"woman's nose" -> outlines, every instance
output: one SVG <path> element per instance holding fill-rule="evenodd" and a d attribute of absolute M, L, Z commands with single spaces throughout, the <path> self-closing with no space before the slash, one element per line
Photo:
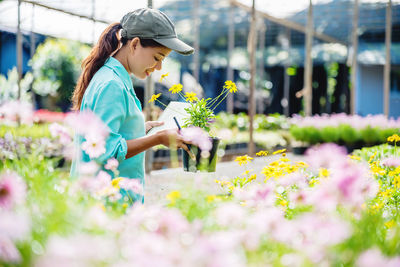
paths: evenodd
<path fill-rule="evenodd" d="M 155 67 L 156 70 L 161 70 L 162 68 L 162 61 L 161 61 L 157 62 L 157 63 Z"/>

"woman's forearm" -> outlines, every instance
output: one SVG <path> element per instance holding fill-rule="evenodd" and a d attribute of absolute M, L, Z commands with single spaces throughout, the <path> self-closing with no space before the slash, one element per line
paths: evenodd
<path fill-rule="evenodd" d="M 141 137 L 136 139 L 128 140 L 127 141 L 127 145 L 128 149 L 127 153 L 126 158 L 129 158 L 134 156 L 156 145 L 157 145 L 161 144 L 160 137 L 158 134 L 153 134 L 153 135 Z"/>

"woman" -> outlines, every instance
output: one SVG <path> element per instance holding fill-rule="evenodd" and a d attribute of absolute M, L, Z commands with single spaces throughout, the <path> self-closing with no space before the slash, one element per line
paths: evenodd
<path fill-rule="evenodd" d="M 72 97 L 73 109 L 82 111 L 89 109 L 102 119 L 109 129 L 109 136 L 106 142 L 106 152 L 95 160 L 104 165 L 109 158 L 116 158 L 119 162 L 118 170 L 121 177 L 140 179 L 144 186 L 144 151 L 156 145 L 161 144 L 168 146 L 172 143 L 188 151 L 181 135 L 174 129 L 160 131 L 154 135 L 146 136 L 146 134 L 152 127 L 161 125 L 161 123 L 150 121 L 145 123 L 140 102 L 135 93 L 129 73 L 140 79 L 144 79 L 156 70 L 161 70 L 163 61 L 172 50 L 185 55 L 193 53 L 194 49 L 181 41 L 177 38 L 173 24 L 165 14 L 157 10 L 151 9 L 139 9 L 125 15 L 119 23 L 111 24 L 102 34 L 98 42 L 89 55 L 83 62 L 83 71 L 78 81 Z M 79 176 L 79 161 L 89 162 L 91 158 L 82 150 L 81 159 L 74 161 L 71 170 L 72 176 Z M 133 195 L 134 199 L 144 202 L 143 196 Z M 121 38 L 117 38 L 120 32 Z M 80 144 L 84 140 L 79 140 Z"/>

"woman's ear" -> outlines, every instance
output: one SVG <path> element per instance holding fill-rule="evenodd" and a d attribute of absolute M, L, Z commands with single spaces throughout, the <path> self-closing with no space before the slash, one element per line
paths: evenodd
<path fill-rule="evenodd" d="M 136 38 L 133 38 L 129 44 L 129 46 L 130 50 L 133 54 L 136 49 L 137 47 L 138 46 L 140 45 L 140 39 L 138 37 L 134 37 Z"/>

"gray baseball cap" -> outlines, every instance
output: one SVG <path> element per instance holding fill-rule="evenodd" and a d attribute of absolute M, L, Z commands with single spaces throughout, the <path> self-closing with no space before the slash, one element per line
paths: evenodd
<path fill-rule="evenodd" d="M 174 25 L 168 17 L 162 12 L 155 9 L 145 8 L 141 8 L 128 13 L 123 17 L 120 23 L 122 27 L 121 34 L 122 37 L 129 39 L 136 37 L 147 39 L 151 39 L 183 55 L 189 55 L 194 52 L 194 48 L 188 45 L 179 39 L 176 34 Z"/>

